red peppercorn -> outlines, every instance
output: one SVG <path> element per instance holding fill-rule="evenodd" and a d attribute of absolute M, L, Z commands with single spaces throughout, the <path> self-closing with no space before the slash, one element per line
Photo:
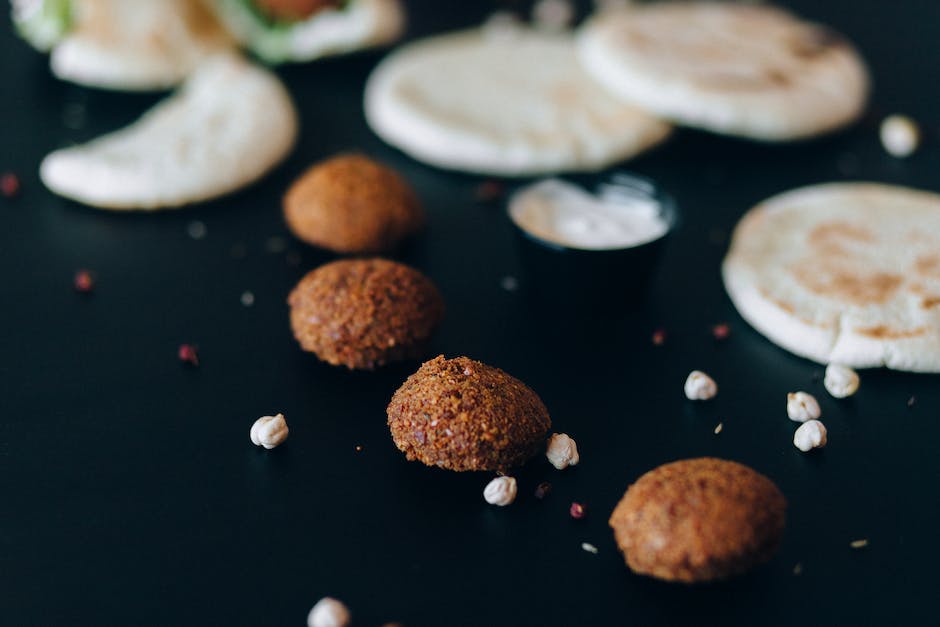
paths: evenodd
<path fill-rule="evenodd" d="M 495 201 L 502 197 L 504 193 L 504 188 L 502 183 L 494 179 L 488 179 L 478 185 L 475 194 L 478 201 L 486 203 Z"/>
<path fill-rule="evenodd" d="M 656 346 L 660 346 L 664 344 L 666 340 L 667 335 L 665 330 L 661 328 L 655 330 L 652 334 L 651 339 L 652 343 Z"/>
<path fill-rule="evenodd" d="M 73 282 L 74 288 L 77 291 L 81 293 L 89 293 L 93 291 L 95 286 L 94 277 L 90 271 L 82 269 L 76 272 Z"/>
<path fill-rule="evenodd" d="M 6 198 L 11 198 L 19 192 L 20 184 L 18 177 L 14 174 L 10 172 L 4 172 L 0 177 L 0 191 Z"/>
<path fill-rule="evenodd" d="M 575 519 L 581 519 L 585 517 L 586 513 L 586 506 L 583 504 L 577 502 L 573 502 L 570 507 L 569 512 L 571 517 Z"/>
<path fill-rule="evenodd" d="M 718 341 L 723 341 L 729 338 L 731 331 L 730 326 L 725 323 L 721 323 L 713 326 L 712 331 L 713 337 Z"/>
<path fill-rule="evenodd" d="M 180 344 L 178 351 L 178 359 L 184 363 L 193 366 L 199 366 L 199 361 L 197 349 L 194 345 L 188 344 Z"/>

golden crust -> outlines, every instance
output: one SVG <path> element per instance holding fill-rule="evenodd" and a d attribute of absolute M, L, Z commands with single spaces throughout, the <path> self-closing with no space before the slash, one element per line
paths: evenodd
<path fill-rule="evenodd" d="M 286 223 L 293 234 L 307 243 L 339 253 L 378 253 L 391 251 L 405 238 L 419 230 L 425 224 L 425 216 L 415 192 L 405 180 L 389 168 L 360 154 L 347 154 L 334 157 L 313 166 L 292 184 L 284 198 L 283 207 Z"/>
<path fill-rule="evenodd" d="M 387 409 L 388 421 L 393 441 L 409 460 L 418 460 L 428 465 L 454 470 L 501 471 L 521 464 L 536 454 L 544 445 L 551 423 L 548 412 L 538 395 L 523 383 L 499 369 L 465 357 L 449 359 L 439 356 L 422 365 L 418 371 L 409 377 L 394 395 Z"/>
<path fill-rule="evenodd" d="M 344 365 L 351 369 L 371 369 L 389 362 L 422 357 L 429 338 L 443 317 L 444 307 L 443 299 L 434 284 L 420 272 L 397 262 L 374 258 L 336 261 L 317 268 L 303 277 L 289 296 L 290 320 L 294 335 L 303 349 L 315 353 L 320 359 L 334 365 Z"/>
<path fill-rule="evenodd" d="M 778 547 L 785 524 L 786 500 L 772 481 L 748 467 L 738 463 L 714 458 L 698 458 L 678 461 L 660 466 L 640 477 L 627 491 L 611 515 L 609 523 L 628 566 L 634 572 L 670 581 L 699 582 L 725 578 L 745 571 L 769 559 Z"/>

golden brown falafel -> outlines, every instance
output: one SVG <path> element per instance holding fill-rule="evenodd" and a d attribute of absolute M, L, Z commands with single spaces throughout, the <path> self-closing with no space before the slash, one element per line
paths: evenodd
<path fill-rule="evenodd" d="M 536 393 L 520 381 L 499 369 L 465 357 L 449 359 L 439 356 L 422 365 L 395 393 L 387 409 L 388 422 L 394 442 L 409 460 L 419 460 L 428 465 L 459 471 L 471 470 L 494 471 L 505 470 L 521 464 L 539 452 L 544 446 L 551 424 L 548 411 Z"/>
<path fill-rule="evenodd" d="M 303 349 L 314 353 L 322 360 L 335 365 L 344 365 L 351 369 L 369 369 L 394 361 L 423 357 L 428 339 L 443 317 L 444 305 L 441 295 L 431 280 L 416 270 L 400 263 L 377 258 L 333 261 L 318 268 L 304 276 L 288 297 L 291 324 L 294 335 Z"/>
<path fill-rule="evenodd" d="M 677 461 L 660 466 L 646 473 L 630 486 L 610 517 L 609 523 L 628 566 L 635 572 L 670 581 L 699 582 L 725 578 L 745 571 L 758 564 L 769 560 L 779 545 L 785 524 L 786 500 L 771 480 L 742 464 L 714 458 L 697 458 Z"/>
<path fill-rule="evenodd" d="M 293 234 L 307 243 L 339 253 L 348 254 L 378 253 L 391 251 L 405 238 L 419 230 L 425 224 L 425 214 L 413 189 L 402 177 L 387 167 L 360 154 L 345 154 L 328 159 L 313 166 L 292 184 L 284 198 L 283 206 L 286 223 Z"/>

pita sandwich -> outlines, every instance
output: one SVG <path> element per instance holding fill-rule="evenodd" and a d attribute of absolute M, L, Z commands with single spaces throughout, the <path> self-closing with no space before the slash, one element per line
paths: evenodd
<path fill-rule="evenodd" d="M 232 47 L 233 43 L 209 10 L 199 0 L 71 0 L 71 24 L 60 41 L 52 48 L 50 63 L 53 74 L 62 79 L 88 86 L 121 90 L 158 90 L 172 88 L 184 79 L 208 56 Z"/>
<path fill-rule="evenodd" d="M 892 369 L 923 372 L 940 372 L 940 195 L 899 187 L 870 183 L 839 183 L 808 187 L 775 196 L 749 211 L 737 226 L 722 271 L 727 292 L 743 318 L 773 342 L 798 355 L 826 364 L 835 363 L 857 368 L 885 366 Z"/>
<path fill-rule="evenodd" d="M 234 55 L 222 55 L 207 60 L 194 72 L 177 93 L 156 105 L 132 125 L 83 145 L 55 151 L 46 157 L 40 167 L 40 178 L 48 188 L 59 195 L 99 208 L 149 210 L 174 207 L 209 199 L 234 191 L 257 180 L 289 154 L 298 130 L 296 113 L 287 90 L 271 72 Z"/>
<path fill-rule="evenodd" d="M 59 42 L 72 25 L 72 13 L 71 0 L 11 0 L 12 11 L 11 16 L 13 24 L 20 36 L 38 50 L 48 52 L 55 44 Z"/>
<path fill-rule="evenodd" d="M 823 27 L 802 21 L 781 9 L 763 5 L 708 1 L 654 3 L 601 12 L 582 27 L 578 36 L 580 59 L 588 72 L 624 100 L 675 123 L 720 133 L 767 141 L 785 141 L 811 137 L 846 126 L 862 115 L 869 88 L 868 73 L 860 56 L 844 38 Z"/>
<path fill-rule="evenodd" d="M 365 93 L 365 108 L 368 124 L 381 138 L 419 160 L 439 167 L 493 175 L 522 176 L 561 171 L 596 170 L 633 156 L 662 141 L 669 134 L 671 126 L 618 100 L 597 84 L 578 66 L 573 38 L 568 34 L 538 32 L 520 27 L 498 30 L 478 29 L 434 37 L 402 47 L 383 60 L 369 78 Z"/>
<path fill-rule="evenodd" d="M 401 36 L 405 26 L 405 12 L 399 0 L 210 0 L 219 17 L 238 41 L 268 63 L 278 63 L 288 61 L 307 61 L 326 56 L 340 54 L 389 43 Z"/>

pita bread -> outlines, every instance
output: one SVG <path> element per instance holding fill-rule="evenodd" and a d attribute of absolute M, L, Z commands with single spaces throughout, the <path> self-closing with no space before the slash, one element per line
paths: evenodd
<path fill-rule="evenodd" d="M 50 61 L 53 74 L 62 79 L 89 86 L 123 90 L 155 90 L 171 88 L 183 80 L 207 56 L 232 47 L 233 43 L 209 10 L 196 0 L 73 0 L 74 26 L 52 50 Z"/>
<path fill-rule="evenodd" d="M 747 213 L 736 228 L 723 268 L 724 285 L 742 317 L 772 341 L 794 353 L 822 363 L 836 363 L 857 368 L 885 366 L 898 370 L 940 372 L 940 195 L 898 187 L 868 183 L 824 184 L 796 190 L 769 199 Z"/>
<path fill-rule="evenodd" d="M 623 99 L 671 121 L 720 133 L 770 141 L 793 140 L 815 136 L 849 124 L 862 114 L 868 91 L 868 74 L 861 59 L 849 43 L 825 28 L 799 20 L 783 10 L 763 5 L 749 5 L 724 2 L 665 2 L 606 11 L 589 21 L 579 33 L 579 54 L 586 70 Z"/>
<path fill-rule="evenodd" d="M 187 81 L 178 93 L 158 104 L 132 125 L 83 145 L 55 151 L 44 159 L 40 168 L 41 181 L 53 192 L 92 206 L 114 209 L 154 209 L 178 206 L 208 199 L 236 190 L 258 179 L 287 155 L 297 135 L 297 115 L 287 91 L 274 75 L 233 55 L 225 55 L 207 60 Z"/>
<path fill-rule="evenodd" d="M 267 62 L 276 63 L 287 61 L 307 61 L 322 57 L 340 54 L 388 43 L 400 37 L 405 27 L 405 13 L 400 0 L 348 0 L 346 6 L 336 9 L 330 8 L 319 11 L 307 19 L 287 25 L 280 23 L 273 24 L 258 15 L 247 0 L 213 0 L 218 15 L 238 41 Z"/>
<path fill-rule="evenodd" d="M 596 84 L 578 66 L 573 39 L 568 35 L 535 32 L 518 27 L 496 33 L 480 29 L 435 37 L 403 47 L 385 59 L 372 74 L 366 86 L 365 103 L 367 122 L 380 137 L 417 159 L 441 167 L 487 174 L 518 176 L 569 170 L 596 170 L 632 156 L 663 140 L 671 130 L 667 124 L 621 103 Z"/>

